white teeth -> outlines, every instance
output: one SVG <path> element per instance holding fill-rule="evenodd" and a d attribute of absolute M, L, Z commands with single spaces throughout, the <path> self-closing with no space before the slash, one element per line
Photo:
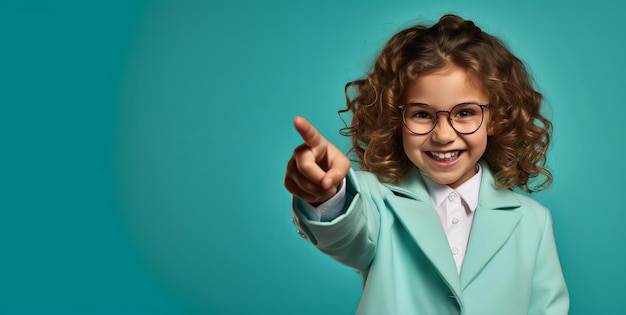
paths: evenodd
<path fill-rule="evenodd" d="M 459 151 L 451 152 L 434 152 L 430 151 L 431 154 L 435 159 L 443 161 L 448 161 L 453 160 L 457 158 L 459 154 Z"/>

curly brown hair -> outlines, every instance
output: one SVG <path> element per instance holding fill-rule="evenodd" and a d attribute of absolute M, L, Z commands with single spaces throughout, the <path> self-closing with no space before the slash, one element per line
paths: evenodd
<path fill-rule="evenodd" d="M 484 32 L 472 22 L 455 15 L 445 15 L 431 27 L 417 25 L 403 30 L 395 34 L 385 45 L 366 78 L 350 82 L 345 87 L 347 106 L 341 113 L 352 112 L 351 126 L 341 129 L 342 134 L 352 137 L 352 151 L 362 170 L 374 173 L 382 182 L 397 184 L 415 167 L 404 152 L 402 141 L 402 122 L 400 106 L 405 91 L 405 87 L 417 77 L 454 65 L 463 69 L 483 87 L 489 98 L 493 134 L 489 136 L 484 158 L 494 173 L 496 184 L 499 189 L 510 189 L 517 187 L 527 192 L 539 191 L 548 187 L 552 181 L 552 175 L 545 167 L 547 150 L 550 142 L 552 127 L 551 122 L 539 112 L 543 96 L 534 89 L 531 77 L 522 61 L 512 54 L 502 41 Z M 543 175 L 543 182 L 530 187 L 529 179 Z M 354 97 L 350 97 L 350 87 L 354 87 Z"/>

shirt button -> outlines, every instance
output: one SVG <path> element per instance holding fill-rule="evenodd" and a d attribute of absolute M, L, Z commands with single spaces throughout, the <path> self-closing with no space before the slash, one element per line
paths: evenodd
<path fill-rule="evenodd" d="M 459 254 L 459 249 L 457 247 L 453 247 L 452 250 L 452 254 L 455 255 Z"/>
<path fill-rule="evenodd" d="M 455 201 L 457 198 L 457 194 L 453 193 L 451 193 L 448 197 L 449 200 L 451 201 Z"/>
<path fill-rule="evenodd" d="M 453 219 L 451 220 L 452 224 L 455 224 L 459 223 L 459 219 L 455 218 L 451 218 Z"/>

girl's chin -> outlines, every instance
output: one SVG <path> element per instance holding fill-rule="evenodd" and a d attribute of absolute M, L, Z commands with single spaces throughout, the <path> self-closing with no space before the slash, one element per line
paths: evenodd
<path fill-rule="evenodd" d="M 454 189 L 455 189 L 476 174 L 475 167 L 467 171 L 456 170 L 449 172 L 444 172 L 431 169 L 424 172 L 430 179 L 436 183 L 443 185 L 447 185 Z"/>
<path fill-rule="evenodd" d="M 459 180 L 457 179 L 459 178 L 455 178 L 447 176 L 442 176 L 434 175 L 430 174 L 429 177 L 433 182 L 443 185 L 451 185 Z"/>

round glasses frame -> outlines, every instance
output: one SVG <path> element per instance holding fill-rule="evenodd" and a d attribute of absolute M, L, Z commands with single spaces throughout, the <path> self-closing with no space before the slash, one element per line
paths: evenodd
<path fill-rule="evenodd" d="M 467 135 L 472 134 L 479 130 L 482 125 L 484 121 L 484 110 L 491 104 L 484 104 L 469 102 L 456 104 L 450 111 L 445 111 L 443 110 L 437 111 L 431 106 L 427 104 L 419 103 L 412 103 L 400 105 L 399 107 L 401 110 L 402 116 L 402 120 L 404 125 L 410 133 L 417 135 L 424 135 L 428 134 L 434 130 L 439 120 L 438 118 L 440 113 L 447 113 L 447 119 L 449 123 L 453 130 L 459 134 Z M 481 110 L 481 120 L 476 129 L 470 132 L 461 132 L 456 129 L 452 120 L 451 116 L 451 112 L 454 112 L 455 108 L 468 105 L 477 105 Z M 416 105 L 425 106 L 431 109 L 434 114 L 434 122 L 432 127 L 429 131 L 421 133 L 416 132 L 411 129 L 406 122 L 405 115 L 406 109 L 412 105 Z"/>

